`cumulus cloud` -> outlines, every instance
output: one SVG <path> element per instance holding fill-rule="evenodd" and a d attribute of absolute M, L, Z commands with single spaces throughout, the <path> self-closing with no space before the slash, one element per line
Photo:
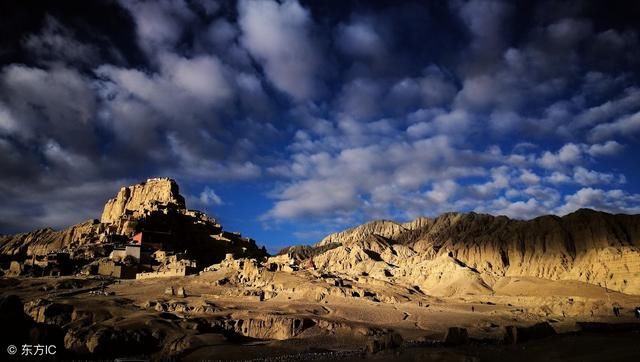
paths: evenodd
<path fill-rule="evenodd" d="M 530 185 L 534 185 L 539 183 L 541 179 L 539 176 L 530 170 L 523 170 L 519 178 L 520 180 L 526 184 Z"/>
<path fill-rule="evenodd" d="M 546 178 L 548 182 L 552 183 L 553 184 L 557 184 L 568 183 L 572 181 L 572 178 L 562 172 L 554 171 L 551 175 Z"/>
<path fill-rule="evenodd" d="M 90 82 L 76 70 L 62 66 L 58 66 L 48 69 L 18 65 L 10 65 L 3 68 L 0 74 L 0 101 L 4 106 L 2 126 L 6 132 L 25 140 L 49 138 L 65 143 L 74 149 L 85 152 L 90 152 L 97 142 L 91 126 L 96 106 L 95 96 L 91 90 Z"/>
<path fill-rule="evenodd" d="M 23 179 L 25 182 L 9 185 L 3 184 L 3 191 L 0 200 L 5 205 L 10 204 L 15 206 L 10 208 L 0 208 L 0 228 L 5 232 L 16 232 L 32 230 L 38 228 L 52 227 L 57 229 L 66 227 L 72 224 L 100 217 L 105 200 L 116 194 L 122 185 L 132 183 L 131 179 L 118 179 L 106 181 L 85 181 L 61 182 L 57 179 Z"/>
<path fill-rule="evenodd" d="M 608 123 L 600 124 L 592 129 L 590 133 L 591 140 L 601 140 L 615 136 L 619 136 L 632 137 L 640 132 L 640 112 L 638 112 L 633 114 L 624 116 L 612 122 Z"/>
<path fill-rule="evenodd" d="M 241 1 L 239 5 L 239 24 L 243 33 L 242 42 L 249 52 L 263 64 L 266 75 L 276 88 L 288 94 L 295 99 L 302 100 L 312 97 L 317 94 L 319 86 L 318 79 L 320 71 L 320 55 L 311 36 L 311 29 L 313 22 L 310 12 L 301 6 L 297 0 L 287 0 L 281 3 L 269 1 Z"/>
<path fill-rule="evenodd" d="M 592 170 L 588 170 L 583 167 L 577 166 L 574 170 L 573 180 L 579 184 L 584 186 L 588 186 L 598 184 L 605 184 L 612 183 L 616 179 L 615 175 L 609 173 L 605 173 L 599 172 Z"/>
<path fill-rule="evenodd" d="M 197 18 L 185 1 L 162 0 L 153 2 L 140 0 L 125 1 L 120 1 L 121 5 L 127 8 L 135 19 L 137 34 L 139 43 L 148 53 L 152 54 L 165 51 L 171 49 L 176 46 L 183 34 L 185 27 L 194 22 Z"/>
<path fill-rule="evenodd" d="M 380 99 L 383 95 L 383 87 L 374 80 L 363 78 L 359 78 L 351 81 L 343 86 L 340 102 L 342 111 L 352 117 L 359 118 L 369 118 L 377 114 L 380 109 Z"/>
<path fill-rule="evenodd" d="M 321 216 L 365 206 L 387 208 L 397 201 L 404 207 L 404 194 L 418 191 L 423 187 L 435 182 L 425 196 L 433 200 L 443 199 L 445 191 L 454 192 L 455 183 L 446 182 L 450 179 L 476 175 L 482 175 L 486 172 L 474 163 L 480 159 L 467 150 L 455 148 L 446 136 L 437 136 L 406 143 L 344 149 L 334 156 L 324 153 L 310 155 L 298 154 L 293 158 L 291 173 L 297 175 L 298 180 L 288 185 L 274 196 L 277 200 L 274 206 L 264 217 L 278 219 L 296 218 L 312 215 Z M 379 212 L 382 210 L 368 210 L 367 212 Z"/>
<path fill-rule="evenodd" d="M 375 25 L 372 19 L 362 18 L 347 24 L 342 24 L 338 27 L 336 36 L 338 48 L 346 54 L 353 56 L 367 57 L 380 55 L 385 52 L 385 46 L 384 41 L 375 29 Z"/>
<path fill-rule="evenodd" d="M 617 154 L 623 150 L 624 146 L 616 141 L 610 140 L 602 144 L 594 144 L 588 147 L 588 154 L 595 157 L 600 156 L 612 156 Z"/>
<path fill-rule="evenodd" d="M 589 128 L 610 122 L 625 115 L 631 114 L 640 110 L 640 88 L 634 87 L 629 87 L 624 89 L 622 94 L 612 99 L 607 99 L 606 101 L 583 110 L 576 115 L 573 120 L 568 126 L 569 130 L 576 131 L 585 128 Z M 600 79 L 600 85 L 603 79 Z"/>
<path fill-rule="evenodd" d="M 133 1 L 110 3 L 121 28 L 113 29 L 91 12 L 83 23 L 61 11 L 33 15 L 41 24 L 0 45 L 0 160 L 3 176 L 0 181 L 2 230 L 25 227 L 26 215 L 33 214 L 34 225 L 74 223 L 82 213 L 96 214 L 102 200 L 120 185 L 148 177 L 150 173 L 176 177 L 188 185 L 198 185 L 189 198 L 202 207 L 221 206 L 218 182 L 248 183 L 254 191 L 224 204 L 252 204 L 265 193 L 271 203 L 261 221 L 313 220 L 323 230 L 380 217 L 400 219 L 452 210 L 488 212 L 522 218 L 588 207 L 620 212 L 634 212 L 638 196 L 631 191 L 636 175 L 624 159 L 638 152 L 640 92 L 637 86 L 640 54 L 635 20 L 622 27 L 595 20 L 581 4 L 570 7 L 491 0 L 459 0 L 443 6 L 428 2 L 403 2 L 382 7 L 364 4 L 344 12 L 297 0 L 271 1 L 241 1 L 228 6 L 206 1 Z M 516 21 L 524 16 L 531 20 L 525 24 Z M 72 192 L 70 184 L 84 191 Z"/>
<path fill-rule="evenodd" d="M 219 206 L 223 204 L 223 203 L 222 199 L 218 196 L 214 190 L 208 187 L 205 187 L 199 196 L 199 201 L 203 204 L 208 206 L 209 205 Z"/>
<path fill-rule="evenodd" d="M 540 205 L 536 199 L 530 198 L 525 201 L 517 201 L 513 202 L 503 198 L 501 198 L 492 203 L 491 208 L 480 207 L 475 210 L 479 212 L 490 212 L 497 215 L 504 215 L 512 218 L 521 219 L 529 219 L 543 214 L 547 209 Z"/>
<path fill-rule="evenodd" d="M 541 167 L 549 169 L 555 169 L 563 167 L 567 165 L 573 165 L 578 163 L 581 161 L 583 153 L 580 146 L 572 143 L 568 143 L 560 148 L 556 153 L 551 152 L 547 151 L 538 159 L 538 163 Z"/>
<path fill-rule="evenodd" d="M 426 193 L 426 197 L 435 203 L 443 203 L 449 201 L 449 199 L 453 197 L 459 186 L 455 181 L 451 180 L 447 180 L 443 181 L 434 183 L 432 189 Z"/>
<path fill-rule="evenodd" d="M 640 194 L 632 194 L 619 189 L 606 190 L 588 187 L 579 189 L 575 194 L 565 196 L 565 204 L 557 209 L 558 214 L 563 215 L 572 212 L 581 208 L 590 208 L 615 213 L 640 213 L 640 207 L 637 206 L 640 201 Z"/>

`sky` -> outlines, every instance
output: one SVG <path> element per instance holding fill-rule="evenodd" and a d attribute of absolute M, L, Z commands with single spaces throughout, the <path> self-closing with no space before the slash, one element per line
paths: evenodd
<path fill-rule="evenodd" d="M 640 154 L 640 3 L 625 1 L 502 1 L 498 0 L 408 1 L 135 1 L 79 1 L 51 2 L 14 0 L 0 3 L 0 233 L 22 232 L 44 227 L 59 228 L 100 216 L 104 202 L 123 186 L 162 176 L 177 179 L 188 206 L 216 216 L 227 230 L 238 230 L 274 251 L 286 245 L 316 242 L 326 234 L 375 219 L 407 220 L 452 211 L 491 213 L 524 220 L 545 214 L 563 215 L 584 207 L 617 213 L 640 213 L 640 173 L 637 159 Z"/>

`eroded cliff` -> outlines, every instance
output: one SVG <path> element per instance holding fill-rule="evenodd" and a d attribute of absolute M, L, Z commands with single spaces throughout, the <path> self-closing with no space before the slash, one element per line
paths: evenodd
<path fill-rule="evenodd" d="M 545 216 L 526 221 L 473 213 L 448 213 L 435 218 L 422 218 L 403 224 L 387 221 L 373 222 L 328 236 L 315 245 L 322 246 L 329 242 L 341 245 L 314 257 L 315 264 L 334 272 L 371 275 L 433 290 L 441 294 L 449 294 L 467 290 L 479 291 L 490 290 L 490 286 L 501 278 L 523 276 L 554 280 L 578 280 L 631 294 L 640 294 L 640 215 L 615 215 L 584 209 L 563 217 Z"/>
<path fill-rule="evenodd" d="M 118 220 L 126 213 L 141 213 L 147 210 L 152 210 L 158 205 L 167 205 L 172 204 L 179 208 L 186 209 L 184 197 L 180 195 L 178 185 L 174 180 L 167 178 L 154 178 L 135 185 L 122 187 L 115 198 L 107 200 L 100 221 L 103 223 L 112 223 Z"/>

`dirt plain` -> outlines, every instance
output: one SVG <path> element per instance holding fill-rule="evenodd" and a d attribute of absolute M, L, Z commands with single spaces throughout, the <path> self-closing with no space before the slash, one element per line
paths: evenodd
<path fill-rule="evenodd" d="M 24 303 L 25 312 L 41 322 L 58 325 L 64 333 L 63 341 L 68 357 L 134 357 L 155 359 L 169 357 L 184 360 L 358 360 L 364 358 L 376 360 L 433 360 L 448 361 L 491 360 L 600 360 L 604 357 L 620 360 L 635 360 L 640 354 L 637 339 L 640 335 L 633 308 L 640 303 L 640 297 L 610 291 L 597 286 L 571 281 L 553 281 L 531 278 L 511 278 L 496 284 L 492 295 L 461 295 L 453 297 L 436 297 L 405 287 L 362 280 L 342 279 L 338 287 L 333 276 L 322 276 L 313 271 L 273 272 L 263 271 L 259 279 L 268 283 L 268 288 L 254 288 L 251 282 L 238 282 L 234 268 L 221 268 L 191 276 L 138 280 L 116 280 L 93 277 L 2 278 L 0 293 L 18 295 Z M 55 314 L 46 312 L 47 305 L 70 305 L 68 316 L 55 319 Z M 464 328 L 463 336 L 452 334 L 451 327 Z M 620 317 L 613 316 L 612 305 L 620 306 Z M 512 330 L 517 330 L 517 340 L 509 339 Z M 106 333 L 111 338 L 99 338 Z"/>

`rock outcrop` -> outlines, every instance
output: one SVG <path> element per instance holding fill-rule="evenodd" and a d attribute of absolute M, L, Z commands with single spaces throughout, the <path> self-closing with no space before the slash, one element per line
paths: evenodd
<path fill-rule="evenodd" d="M 284 340 L 292 338 L 298 335 L 303 331 L 316 323 L 310 319 L 298 318 L 276 315 L 261 315 L 261 317 L 241 319 L 223 319 L 212 321 L 212 327 L 249 337 L 264 339 L 269 339 Z"/>
<path fill-rule="evenodd" d="M 24 256 L 29 257 L 33 255 L 45 255 L 50 252 L 56 250 L 60 250 L 69 247 L 76 247 L 99 239 L 99 235 L 104 231 L 104 226 L 100 224 L 97 220 L 87 220 L 89 221 L 74 225 L 62 230 L 57 231 L 50 228 L 42 229 L 31 232 L 5 236 L 0 236 L 0 254 L 8 256 Z"/>
<path fill-rule="evenodd" d="M 360 240 L 361 239 L 368 235 L 377 235 L 388 238 L 395 238 L 408 229 L 401 224 L 387 220 L 377 220 L 379 221 L 374 221 L 340 232 L 329 235 L 316 244 L 320 246 L 338 242 L 341 243 L 347 243 Z"/>
<path fill-rule="evenodd" d="M 122 187 L 115 198 L 107 200 L 100 221 L 103 223 L 113 223 L 117 221 L 125 214 L 142 214 L 147 210 L 153 210 L 160 206 L 175 205 L 177 208 L 186 209 L 184 197 L 179 194 L 179 187 L 174 180 L 167 178 L 153 178 L 141 183 L 131 186 Z"/>
<path fill-rule="evenodd" d="M 422 218 L 403 224 L 387 221 L 370 222 L 361 226 L 327 236 L 305 253 L 314 256 L 313 261 L 319 269 L 351 275 L 364 275 L 420 287 L 432 294 L 438 295 L 491 293 L 491 285 L 501 278 L 523 276 L 554 280 L 578 280 L 630 294 L 640 294 L 640 215 L 615 215 L 583 209 L 563 217 L 545 216 L 526 221 L 510 219 L 506 217 L 471 213 L 448 213 L 435 218 Z M 329 250 L 315 253 L 330 244 L 335 246 Z"/>
<path fill-rule="evenodd" d="M 121 188 L 115 197 L 106 202 L 100 221 L 92 220 L 60 230 L 44 229 L 32 232 L 6 236 L 0 236 L 0 257 L 7 263 L 12 260 L 35 262 L 35 256 L 44 256 L 53 251 L 67 251 L 75 258 L 93 259 L 97 257 L 94 251 L 106 243 L 126 241 L 141 231 L 147 233 L 155 245 L 162 245 L 162 249 L 181 252 L 187 251 L 200 265 L 205 266 L 222 260 L 227 253 L 247 257 L 260 257 L 266 255 L 266 249 L 257 247 L 255 241 L 238 233 L 224 231 L 221 225 L 214 219 L 199 211 L 187 209 L 184 198 L 179 192 L 179 187 L 174 180 L 166 178 L 152 178 L 138 184 Z"/>

